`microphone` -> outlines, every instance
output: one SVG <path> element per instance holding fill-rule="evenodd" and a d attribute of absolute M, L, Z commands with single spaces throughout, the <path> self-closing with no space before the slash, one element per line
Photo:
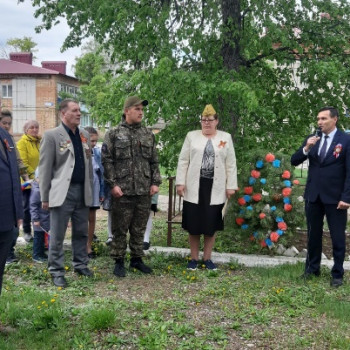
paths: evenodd
<path fill-rule="evenodd" d="M 314 134 L 315 137 L 320 137 L 321 139 L 322 135 L 322 129 L 319 127 L 318 127 L 315 132 L 315 136 Z"/>

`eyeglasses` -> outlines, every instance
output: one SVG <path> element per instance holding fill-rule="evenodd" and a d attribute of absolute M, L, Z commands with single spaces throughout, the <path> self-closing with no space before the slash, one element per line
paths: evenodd
<path fill-rule="evenodd" d="M 217 119 L 201 119 L 201 123 L 210 123 L 215 121 Z"/>

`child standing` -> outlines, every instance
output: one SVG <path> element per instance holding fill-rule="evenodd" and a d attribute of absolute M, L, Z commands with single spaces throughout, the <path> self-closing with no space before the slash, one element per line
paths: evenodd
<path fill-rule="evenodd" d="M 50 215 L 49 211 L 42 208 L 42 204 L 40 195 L 39 184 L 39 172 L 38 167 L 35 172 L 35 180 L 31 183 L 30 206 L 30 211 L 31 217 L 33 224 L 34 237 L 33 242 L 33 261 L 39 263 L 43 263 L 47 261 L 47 256 L 45 253 L 45 233 L 48 233 L 50 229 Z"/>
<path fill-rule="evenodd" d="M 91 259 L 95 258 L 96 256 L 92 249 L 92 244 L 94 237 L 96 222 L 96 212 L 100 207 L 101 202 L 103 202 L 104 198 L 104 190 L 103 173 L 103 169 L 101 161 L 101 152 L 100 148 L 96 146 L 98 139 L 98 133 L 96 129 L 92 127 L 85 127 L 85 129 L 90 135 L 91 148 L 93 173 L 93 200 L 89 212 L 88 238 L 87 249 L 88 257 Z"/>
<path fill-rule="evenodd" d="M 151 205 L 149 218 L 147 223 L 146 230 L 144 235 L 143 250 L 148 250 L 150 247 L 150 237 L 152 229 L 153 217 L 158 210 L 157 206 L 158 202 L 158 193 L 157 193 L 153 195 L 151 199 Z"/>

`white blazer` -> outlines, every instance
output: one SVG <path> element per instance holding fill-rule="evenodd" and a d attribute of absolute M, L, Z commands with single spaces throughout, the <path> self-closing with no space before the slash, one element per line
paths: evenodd
<path fill-rule="evenodd" d="M 201 130 L 196 130 L 188 133 L 186 137 L 179 157 L 176 178 L 176 185 L 185 185 L 185 189 L 184 200 L 198 205 L 200 173 L 204 151 L 208 138 L 203 135 Z M 215 136 L 211 138 L 215 154 L 215 162 L 213 184 L 210 205 L 216 205 L 224 203 L 226 199 L 226 189 L 231 189 L 235 190 L 238 188 L 237 183 L 237 172 L 235 152 L 231 136 L 228 132 L 218 131 Z"/>

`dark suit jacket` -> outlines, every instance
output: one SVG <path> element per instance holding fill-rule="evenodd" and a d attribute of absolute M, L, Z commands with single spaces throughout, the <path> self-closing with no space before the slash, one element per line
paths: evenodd
<path fill-rule="evenodd" d="M 325 159 L 321 163 L 318 152 L 320 140 L 310 149 L 308 156 L 304 156 L 303 149 L 307 140 L 311 135 L 305 140 L 302 146 L 296 153 L 292 155 L 291 164 L 297 166 L 307 159 L 309 160 L 309 165 L 307 182 L 304 197 L 306 201 L 315 202 L 318 196 L 324 204 L 336 204 L 340 201 L 350 203 L 350 136 L 338 130 L 337 131 L 329 148 Z M 335 147 L 341 144 L 341 150 L 338 157 L 334 156 Z"/>
<path fill-rule="evenodd" d="M 12 137 L 4 130 L 0 127 L 0 232 L 10 231 L 16 224 L 18 220 L 23 218 L 22 196 L 19 173 L 17 161 L 16 150 Z"/>

